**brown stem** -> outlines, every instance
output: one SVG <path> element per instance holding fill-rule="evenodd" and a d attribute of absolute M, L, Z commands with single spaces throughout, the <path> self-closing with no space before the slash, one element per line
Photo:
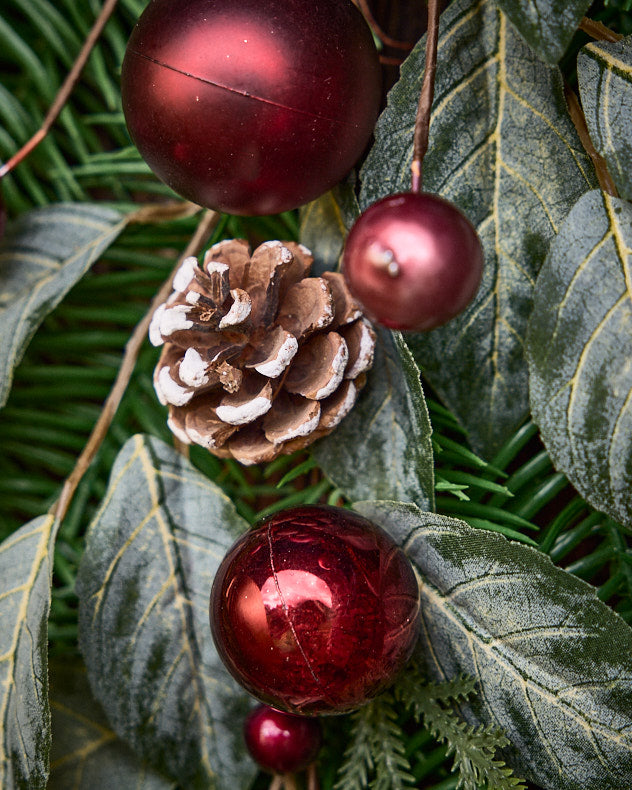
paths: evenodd
<path fill-rule="evenodd" d="M 275 774 L 269 786 L 269 790 L 282 790 L 283 784 L 283 778 L 280 774 Z"/>
<path fill-rule="evenodd" d="M 594 165 L 600 187 L 602 191 L 614 197 L 618 197 L 618 192 L 615 184 L 607 168 L 606 162 L 603 158 L 596 150 L 591 140 L 582 108 L 576 95 L 569 85 L 565 85 L 564 90 L 569 113 L 577 131 L 581 142 L 584 148 L 590 157 Z"/>
<path fill-rule="evenodd" d="M 40 128 L 22 148 L 7 161 L 4 165 L 0 166 L 0 179 L 6 175 L 28 156 L 31 152 L 46 136 L 65 104 L 76 83 L 85 64 L 104 27 L 115 8 L 118 0 L 105 0 L 103 7 L 96 20 L 73 66 L 60 89 Z"/>
<path fill-rule="evenodd" d="M 316 764 L 312 762 L 307 768 L 307 790 L 320 790 L 320 786 L 317 773 Z"/>
<path fill-rule="evenodd" d="M 140 350 L 146 338 L 150 322 L 155 310 L 171 293 L 173 276 L 184 258 L 198 253 L 219 220 L 220 215 L 212 211 L 207 211 L 169 278 L 164 283 L 154 298 L 147 313 L 134 330 L 125 347 L 123 359 L 112 388 L 104 404 L 98 419 L 83 450 L 78 458 L 70 475 L 65 481 L 59 498 L 51 507 L 49 511 L 60 521 L 65 517 L 77 487 L 96 455 L 105 437 L 128 385 Z"/>
<path fill-rule="evenodd" d="M 415 123 L 413 149 L 413 158 L 411 166 L 411 191 L 420 192 L 422 188 L 422 164 L 428 145 L 431 109 L 434 97 L 434 89 L 436 69 L 440 5 L 439 0 L 428 0 L 428 24 L 427 33 L 425 70 Z"/>
<path fill-rule="evenodd" d="M 367 1 L 365 0 L 353 0 L 361 11 L 372 31 L 384 45 L 394 48 L 409 51 L 413 48 L 415 42 L 405 42 L 391 37 L 382 29 L 373 15 Z"/>
<path fill-rule="evenodd" d="M 298 786 L 295 778 L 293 774 L 283 774 L 283 784 L 284 790 L 298 790 Z"/>
<path fill-rule="evenodd" d="M 593 20 L 584 16 L 578 28 L 594 39 L 612 42 L 616 42 L 622 39 L 623 35 L 611 30 L 602 23 L 598 21 Z"/>

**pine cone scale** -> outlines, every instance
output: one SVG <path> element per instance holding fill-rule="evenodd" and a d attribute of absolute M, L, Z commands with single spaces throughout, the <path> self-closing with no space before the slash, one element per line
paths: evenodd
<path fill-rule="evenodd" d="M 306 248 L 294 243 L 266 242 L 251 254 L 246 243 L 238 239 L 215 244 L 206 254 L 201 268 L 195 259 L 186 258 L 174 278 L 174 293 L 154 313 L 149 332 L 153 345 L 164 345 L 153 379 L 159 399 L 169 407 L 168 425 L 180 441 L 199 444 L 220 457 L 233 457 L 245 464 L 267 462 L 282 452 L 291 452 L 330 432 L 346 416 L 355 401 L 373 357 L 375 334 L 338 273 L 327 272 L 321 277 L 308 277 L 312 259 Z"/>

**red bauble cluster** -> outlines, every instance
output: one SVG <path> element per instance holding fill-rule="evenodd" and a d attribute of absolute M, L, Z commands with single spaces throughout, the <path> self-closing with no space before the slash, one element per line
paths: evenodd
<path fill-rule="evenodd" d="M 355 163 L 368 143 L 378 112 L 381 79 L 379 63 L 370 30 L 351 0 L 186 0 L 151 0 L 131 34 L 122 68 L 123 109 L 132 139 L 153 171 L 176 192 L 201 205 L 236 214 L 269 214 L 291 209 L 320 195 L 340 181 Z"/>
<path fill-rule="evenodd" d="M 383 529 L 349 510 L 322 506 L 301 506 L 276 514 L 240 538 L 222 561 L 212 588 L 210 606 L 211 629 L 220 656 L 234 677 L 259 700 L 288 712 L 308 714 L 346 712 L 360 706 L 389 686 L 412 653 L 418 633 L 420 596 L 416 577 L 408 558 Z"/>
<path fill-rule="evenodd" d="M 392 329 L 419 331 L 434 329 L 455 317 L 470 303 L 479 287 L 483 270 L 483 252 L 480 240 L 473 225 L 455 205 L 433 194 L 410 192 L 392 195 L 377 201 L 361 215 L 352 228 L 346 242 L 343 258 L 343 272 L 349 288 L 373 320 Z"/>
<path fill-rule="evenodd" d="M 244 736 L 248 750 L 255 761 L 265 770 L 280 774 L 295 773 L 303 770 L 314 761 L 322 745 L 322 727 L 318 718 L 299 716 L 279 711 L 265 705 L 260 705 L 249 714 L 244 725 Z"/>

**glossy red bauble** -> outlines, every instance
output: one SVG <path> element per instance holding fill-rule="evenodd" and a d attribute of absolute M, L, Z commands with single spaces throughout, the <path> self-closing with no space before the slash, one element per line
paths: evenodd
<path fill-rule="evenodd" d="M 343 256 L 343 272 L 349 288 L 372 319 L 392 329 L 424 331 L 436 328 L 455 317 L 470 303 L 479 287 L 484 265 L 482 245 L 474 227 L 461 211 L 451 203 L 434 194 L 409 192 L 388 196 L 371 205 L 354 224 L 347 239 Z"/>
<path fill-rule="evenodd" d="M 153 171 L 176 192 L 201 205 L 235 214 L 269 214 L 291 209 L 320 195 L 341 180 L 361 155 L 371 135 L 380 99 L 380 66 L 370 30 L 351 0 L 151 0 L 131 34 L 122 68 L 123 110 L 132 139 Z"/>
<path fill-rule="evenodd" d="M 261 705 L 254 709 L 247 718 L 244 725 L 244 736 L 247 747 L 254 760 L 265 770 L 281 774 L 301 771 L 314 761 L 322 745 L 322 727 L 318 718 L 294 715 L 276 710 L 266 705 Z"/>
<path fill-rule="evenodd" d="M 349 510 L 322 506 L 302 506 L 278 513 L 240 538 L 222 561 L 212 588 L 210 606 L 211 628 L 218 652 L 231 673 L 254 696 L 276 708 L 295 713 L 342 713 L 360 706 L 388 686 L 411 655 L 418 634 L 419 590 L 416 576 L 405 554 L 382 529 Z"/>

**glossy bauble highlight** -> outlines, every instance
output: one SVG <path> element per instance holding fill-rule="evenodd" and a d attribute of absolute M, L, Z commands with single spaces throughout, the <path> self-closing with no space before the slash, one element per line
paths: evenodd
<path fill-rule="evenodd" d="M 350 0 L 189 0 L 151 0 L 131 34 L 122 68 L 122 97 L 125 116 L 132 139 L 153 171 L 177 192 L 195 203 L 235 214 L 269 214 L 291 209 L 322 194 L 343 178 L 363 152 L 370 137 L 380 104 L 380 67 L 370 30 Z"/>
<path fill-rule="evenodd" d="M 295 773 L 303 770 L 315 760 L 322 744 L 322 727 L 318 718 L 299 716 L 279 711 L 266 705 L 260 705 L 249 714 L 244 725 L 244 738 L 249 752 L 257 764 L 265 770 L 280 774 Z"/>
<path fill-rule="evenodd" d="M 342 713 L 360 706 L 389 686 L 411 655 L 418 635 L 419 591 L 416 577 L 408 558 L 383 529 L 349 510 L 322 506 L 300 506 L 276 514 L 238 539 L 221 564 L 212 587 L 210 610 L 211 629 L 219 654 L 231 673 L 254 696 L 273 707 L 293 713 L 313 714 Z"/>
<path fill-rule="evenodd" d="M 482 276 L 484 262 L 482 245 L 473 225 L 455 205 L 433 194 L 409 192 L 388 196 L 371 205 L 354 224 L 347 239 L 343 256 L 343 272 L 349 288 L 373 320 L 392 329 L 422 331 L 433 329 L 449 321 L 465 309 L 477 292 Z"/>

